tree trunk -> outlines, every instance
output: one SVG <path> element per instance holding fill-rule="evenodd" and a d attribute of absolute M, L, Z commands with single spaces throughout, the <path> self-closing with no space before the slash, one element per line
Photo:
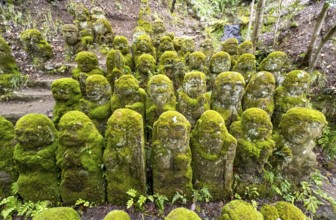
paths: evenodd
<path fill-rule="evenodd" d="M 301 67 L 308 66 L 309 66 L 309 63 L 312 57 L 312 53 L 315 48 L 315 46 L 318 35 L 319 34 L 325 19 L 326 15 L 327 15 L 327 11 L 330 6 L 330 4 L 328 3 L 324 3 L 324 4 L 318 18 L 316 22 L 314 31 L 312 35 L 310 43 L 307 49 L 307 51 L 300 65 Z"/>
<path fill-rule="evenodd" d="M 173 13 L 175 8 L 176 0 L 173 0 L 172 3 L 170 12 Z"/>
<path fill-rule="evenodd" d="M 280 22 L 282 7 L 283 0 L 279 0 L 277 15 L 277 20 L 275 26 L 275 34 L 273 44 L 273 49 L 274 47 L 277 51 L 277 49 L 279 34 L 278 29 L 279 31 Z"/>
<path fill-rule="evenodd" d="M 312 72 L 316 65 L 318 59 L 321 53 L 322 49 L 328 40 L 330 40 L 332 37 L 336 32 L 336 23 L 323 37 L 314 55 L 312 62 L 311 61 L 308 70 L 309 73 L 313 73 Z"/>
<path fill-rule="evenodd" d="M 265 0 L 259 0 L 256 11 L 256 17 L 254 25 L 252 38 L 252 42 L 254 46 L 254 50 L 255 50 L 257 45 L 259 36 L 263 21 L 263 14 L 265 6 Z"/>
<path fill-rule="evenodd" d="M 253 17 L 254 11 L 254 6 L 255 0 L 252 0 L 250 8 L 250 14 L 248 28 L 246 38 L 246 40 L 250 40 L 251 38 L 251 29 Z"/>

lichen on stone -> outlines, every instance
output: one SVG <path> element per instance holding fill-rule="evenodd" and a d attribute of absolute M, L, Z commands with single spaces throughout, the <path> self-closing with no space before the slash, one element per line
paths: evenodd
<path fill-rule="evenodd" d="M 186 65 L 189 71 L 198 71 L 202 72 L 207 75 L 208 75 L 209 70 L 208 69 L 207 61 L 206 60 L 206 56 L 203 52 L 199 51 L 196 51 L 189 54 L 186 59 Z"/>
<path fill-rule="evenodd" d="M 180 208 L 176 208 L 171 211 L 167 216 L 165 219 L 166 220 L 175 220 L 179 219 L 192 220 L 201 220 L 201 218 L 194 212 L 188 209 L 181 207 Z"/>
<path fill-rule="evenodd" d="M 52 220 L 56 219 L 61 220 L 80 220 L 81 218 L 79 214 L 73 208 L 67 207 L 56 207 L 54 208 L 49 208 L 40 212 L 33 217 L 33 220 Z"/>
<path fill-rule="evenodd" d="M 95 42 L 99 45 L 104 45 L 102 44 L 108 45 L 112 44 L 114 39 L 115 34 L 113 32 L 111 23 L 105 18 L 99 18 L 93 23 L 93 27 L 95 35 Z"/>
<path fill-rule="evenodd" d="M 294 205 L 290 203 L 282 201 L 278 201 L 273 205 L 266 205 L 262 206 L 261 211 L 262 215 L 263 215 L 265 220 L 273 220 L 277 219 L 288 220 L 294 220 L 292 219 L 301 220 L 307 220 L 308 218 L 301 210 Z"/>
<path fill-rule="evenodd" d="M 114 90 L 114 84 L 117 79 L 123 75 L 130 74 L 132 73 L 131 69 L 126 64 L 125 66 L 125 61 L 124 57 L 121 52 L 122 51 L 112 49 L 112 50 L 109 51 L 107 55 L 106 62 L 107 72 L 106 77 L 110 84 L 112 91 Z"/>
<path fill-rule="evenodd" d="M 145 89 L 150 78 L 155 75 L 156 66 L 156 62 L 153 56 L 152 56 L 148 54 L 144 54 L 140 56 L 136 63 L 136 67 L 137 71 L 136 70 L 135 76 L 139 81 L 140 87 Z"/>
<path fill-rule="evenodd" d="M 238 50 L 238 54 L 241 55 L 246 53 L 253 54 L 253 43 L 251 41 L 247 40 L 245 40 L 245 41 L 240 44 L 239 43 Z"/>
<path fill-rule="evenodd" d="M 141 34 L 137 39 L 136 42 L 134 42 L 132 46 L 133 52 L 133 58 L 134 63 L 136 63 L 138 62 L 138 58 L 143 54 L 148 54 L 152 56 L 156 61 L 156 50 L 154 46 L 153 45 L 152 40 L 149 35 L 145 34 Z"/>
<path fill-rule="evenodd" d="M 133 56 L 130 50 L 127 38 L 123 36 L 118 35 L 114 37 L 113 44 L 113 48 L 120 51 L 124 57 L 125 65 L 129 66 L 131 69 L 132 70 L 136 69 L 133 61 Z"/>
<path fill-rule="evenodd" d="M 252 54 L 246 53 L 241 55 L 240 55 L 235 66 L 234 65 L 233 71 L 240 72 L 238 73 L 242 74 L 247 84 L 249 82 L 251 78 L 256 72 L 256 59 L 254 55 Z"/>
<path fill-rule="evenodd" d="M 121 210 L 114 210 L 110 212 L 104 217 L 104 219 L 102 220 L 131 220 L 129 216 L 125 211 Z"/>
<path fill-rule="evenodd" d="M 221 215 L 220 220 L 238 220 L 245 219 L 262 220 L 264 219 L 261 213 L 256 210 L 251 204 L 242 200 L 232 200 L 232 201 L 224 205 L 221 211 Z"/>

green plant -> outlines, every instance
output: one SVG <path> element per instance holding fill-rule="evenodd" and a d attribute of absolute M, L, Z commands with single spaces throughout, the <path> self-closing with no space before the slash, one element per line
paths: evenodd
<path fill-rule="evenodd" d="M 323 132 L 322 137 L 318 140 L 318 144 L 323 148 L 323 150 L 327 155 L 327 156 L 330 160 L 334 160 L 336 157 L 336 128 L 332 128 L 328 126 L 326 126 L 323 130 Z"/>
<path fill-rule="evenodd" d="M 184 204 L 188 203 L 187 202 L 186 194 L 182 193 L 184 192 L 179 193 L 181 192 L 176 192 L 176 193 L 173 198 L 172 200 L 172 204 L 173 204 L 177 201 L 179 200 Z"/>
<path fill-rule="evenodd" d="M 77 200 L 74 206 L 76 207 L 80 207 L 81 209 L 86 208 L 90 208 L 96 205 L 95 204 L 94 202 L 87 201 L 83 199 L 82 200 L 81 198 Z"/>
<path fill-rule="evenodd" d="M 192 193 L 193 203 L 200 202 L 209 202 L 210 198 L 212 198 L 212 197 L 207 187 L 203 186 L 205 187 L 203 187 L 199 190 L 192 189 Z"/>
<path fill-rule="evenodd" d="M 256 187 L 248 187 L 248 185 L 245 189 L 244 195 L 246 196 L 244 197 L 251 199 L 259 197 L 259 195 L 258 188 Z"/>

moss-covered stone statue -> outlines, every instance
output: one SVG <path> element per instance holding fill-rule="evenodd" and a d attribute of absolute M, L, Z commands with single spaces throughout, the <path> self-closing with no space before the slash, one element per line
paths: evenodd
<path fill-rule="evenodd" d="M 139 82 L 131 75 L 124 75 L 119 78 L 115 83 L 115 87 L 113 95 L 111 99 L 111 106 L 112 112 L 120 108 L 127 108 L 135 111 L 142 115 L 143 119 L 145 119 L 145 112 L 146 94 L 145 90 L 139 87 Z"/>
<path fill-rule="evenodd" d="M 231 59 L 231 69 L 235 66 L 239 56 L 238 53 L 238 40 L 235 38 L 230 38 L 228 39 L 222 43 L 222 47 L 221 50 L 228 53 L 230 55 Z"/>
<path fill-rule="evenodd" d="M 207 38 L 203 40 L 200 44 L 200 51 L 204 53 L 206 56 L 206 64 L 209 65 L 210 63 L 210 61 L 215 52 L 213 51 L 215 51 L 214 47 L 213 42 L 210 38 Z"/>
<path fill-rule="evenodd" d="M 286 75 L 283 84 L 276 89 L 274 94 L 275 110 L 273 116 L 273 123 L 277 126 L 280 122 L 282 115 L 286 113 L 290 108 L 297 107 L 309 107 L 309 100 L 306 95 L 309 90 L 311 80 L 310 75 L 306 72 L 302 70 L 294 70 L 287 74 Z"/>
<path fill-rule="evenodd" d="M 146 122 L 147 126 L 152 127 L 154 123 L 159 117 L 163 112 L 171 110 L 176 110 L 176 98 L 174 92 L 173 84 L 171 80 L 167 76 L 159 74 L 152 77 L 148 83 L 147 88 L 146 111 Z"/>
<path fill-rule="evenodd" d="M 59 124 L 59 131 L 60 143 L 58 147 L 56 155 L 57 165 L 61 170 L 61 179 L 60 190 L 63 204 L 70 205 L 74 205 L 77 200 L 81 199 L 99 204 L 104 203 L 105 197 L 105 190 L 102 166 L 103 162 L 102 159 L 104 144 L 103 138 L 91 120 L 84 113 L 77 111 L 70 111 L 63 115 Z"/>
<path fill-rule="evenodd" d="M 176 61 L 177 63 L 179 59 L 177 53 L 174 51 L 165 51 L 160 58 L 159 63 L 157 67 L 158 71 L 158 74 L 162 74 L 168 76 L 173 82 L 175 79 L 175 75 L 174 68 Z"/>
<path fill-rule="evenodd" d="M 153 45 L 152 40 L 149 35 L 143 34 L 144 35 L 140 35 L 136 41 L 132 46 L 133 52 L 133 60 L 136 64 L 137 66 L 138 58 L 143 54 L 148 54 L 152 56 L 153 56 L 154 60 L 156 60 L 156 50 L 154 46 Z"/>
<path fill-rule="evenodd" d="M 237 139 L 238 144 L 237 148 L 237 152 L 235 160 L 235 166 L 239 174 L 243 175 L 245 180 L 250 180 L 251 178 L 254 183 L 254 175 L 258 174 L 263 172 L 264 167 L 273 151 L 275 146 L 275 143 L 271 136 L 273 127 L 270 118 L 267 113 L 263 110 L 258 108 L 250 108 L 242 113 L 241 120 L 236 122 L 231 125 L 231 132 Z"/>
<path fill-rule="evenodd" d="M 205 111 L 210 109 L 210 93 L 206 92 L 206 78 L 204 73 L 197 71 L 193 71 L 188 73 L 184 77 L 183 86 L 183 90 L 178 92 L 178 101 L 177 110 L 185 116 L 191 124 L 192 128 L 196 122 Z"/>
<path fill-rule="evenodd" d="M 256 59 L 254 55 L 252 54 L 245 53 L 245 54 L 239 56 L 239 57 L 236 64 L 232 70 L 238 72 L 243 75 L 244 78 L 246 83 L 248 83 L 253 75 L 256 73 Z"/>
<path fill-rule="evenodd" d="M 206 56 L 203 52 L 199 51 L 196 51 L 191 53 L 187 56 L 186 65 L 187 63 L 187 68 L 189 71 L 193 71 L 193 70 L 202 72 L 207 75 L 208 75 L 208 66 L 206 60 Z"/>
<path fill-rule="evenodd" d="M 110 84 L 112 91 L 114 90 L 114 84 L 117 79 L 123 75 L 130 74 L 132 73 L 131 69 L 126 64 L 125 66 L 124 58 L 121 52 L 121 51 L 112 49 L 108 52 L 106 60 L 107 73 L 106 76 L 107 79 Z"/>
<path fill-rule="evenodd" d="M 103 70 L 98 67 L 98 59 L 95 53 L 87 51 L 83 51 L 79 53 L 76 56 L 75 60 L 77 64 L 77 68 L 76 68 L 72 70 L 72 78 L 73 78 L 79 81 L 82 94 L 85 98 L 86 94 L 85 81 L 88 76 L 96 74 L 100 75 L 104 75 L 104 74 Z"/>
<path fill-rule="evenodd" d="M 180 59 L 179 59 L 174 63 L 173 68 L 173 73 L 174 73 L 173 77 L 174 81 L 173 82 L 175 91 L 178 91 L 182 89 L 183 85 L 183 83 L 184 77 L 187 71 L 186 68 L 184 61 Z"/>
<path fill-rule="evenodd" d="M 71 60 L 73 56 L 82 51 L 86 49 L 88 49 L 83 44 L 79 36 L 79 31 L 77 27 L 73 24 L 64 24 L 62 28 L 63 37 L 65 42 L 65 51 L 66 59 Z"/>
<path fill-rule="evenodd" d="M 220 73 L 230 71 L 231 63 L 231 58 L 229 54 L 223 51 L 222 51 L 215 53 L 211 58 L 210 63 L 210 67 L 209 72 L 210 70 L 209 79 L 210 77 L 208 85 L 209 90 L 213 90 L 213 88 L 215 81 L 217 77 Z"/>
<path fill-rule="evenodd" d="M 247 40 L 245 40 L 245 41 L 239 44 L 238 49 L 238 54 L 241 55 L 246 53 L 253 54 L 253 43 L 251 41 Z"/>
<path fill-rule="evenodd" d="M 105 12 L 101 7 L 95 6 L 91 9 L 90 14 L 91 14 L 91 18 L 93 21 L 97 21 L 95 20 L 106 18 L 105 13 Z"/>
<path fill-rule="evenodd" d="M 176 208 L 171 211 L 167 216 L 165 219 L 166 220 L 175 220 L 179 219 L 192 220 L 201 220 L 201 219 L 195 212 L 190 210 L 186 208 L 180 207 L 181 208 Z"/>
<path fill-rule="evenodd" d="M 48 42 L 44 39 L 43 38 L 42 34 L 36 29 L 28 29 L 24 31 L 20 34 L 20 39 L 27 54 L 31 59 L 32 60 L 34 65 L 39 66 L 53 57 L 53 52 L 51 47 Z"/>
<path fill-rule="evenodd" d="M 287 71 L 289 59 L 286 53 L 280 51 L 276 51 L 271 53 L 268 56 L 262 60 L 258 67 L 259 72 L 260 71 L 266 71 L 271 72 L 274 76 L 276 83 L 277 86 L 282 84 L 284 77 L 284 73 L 288 72 Z"/>
<path fill-rule="evenodd" d="M 245 96 L 244 94 L 242 105 L 243 103 L 243 110 L 245 110 L 253 107 L 262 109 L 267 112 L 270 117 L 272 116 L 274 109 L 274 105 L 273 96 L 276 84 L 275 81 L 274 76 L 269 72 L 263 71 L 257 73 L 253 75 L 249 83 L 247 84 L 246 89 Z"/>
<path fill-rule="evenodd" d="M 119 50 L 122 54 L 124 58 L 125 65 L 129 66 L 132 69 L 130 70 L 135 70 L 135 66 L 133 60 L 133 56 L 130 50 L 130 49 L 127 38 L 123 36 L 118 35 L 116 36 L 115 37 L 113 43 L 113 47 L 115 50 Z"/>
<path fill-rule="evenodd" d="M 14 127 L 13 123 L 7 120 L 2 116 L 0 116 L 0 153 L 1 151 L 0 158 L 0 199 L 5 198 L 11 195 L 11 184 L 16 181 L 18 175 L 15 166 L 13 156 L 14 148 L 16 144 L 15 138 Z"/>
<path fill-rule="evenodd" d="M 173 42 L 175 51 L 177 51 L 177 52 L 181 49 L 183 42 L 186 37 L 174 37 Z"/>
<path fill-rule="evenodd" d="M 261 207 L 260 211 L 264 218 L 264 220 L 273 220 L 277 219 L 286 220 L 290 220 L 294 219 L 299 220 L 307 220 L 309 219 L 299 208 L 292 204 L 288 202 L 283 201 L 279 201 L 274 204 L 275 205 L 270 205 L 266 204 Z"/>
<path fill-rule="evenodd" d="M 56 126 L 57 127 L 58 127 L 58 123 L 60 119 L 66 112 L 74 110 L 80 110 L 80 107 L 79 102 L 82 97 L 80 89 L 79 82 L 73 79 L 69 78 L 63 78 L 53 81 L 52 84 L 51 89 L 55 103 L 53 111 L 53 118 L 52 120 Z"/>
<path fill-rule="evenodd" d="M 115 35 L 112 29 L 112 26 L 108 19 L 103 18 L 99 18 L 101 19 L 97 19 L 94 23 L 93 26 L 95 37 L 95 42 L 99 45 L 112 45 L 113 43 L 114 37 Z"/>
<path fill-rule="evenodd" d="M 57 207 L 53 208 L 49 208 L 37 213 L 33 218 L 33 220 L 50 220 L 54 219 L 63 220 L 81 220 L 79 213 L 75 212 L 77 211 L 72 208 L 68 207 Z"/>
<path fill-rule="evenodd" d="M 191 126 L 187 119 L 181 114 L 175 111 L 168 111 L 163 113 L 154 124 L 153 130 L 152 149 L 151 159 L 152 163 L 153 177 L 153 194 L 158 193 L 162 195 L 166 195 L 170 200 L 175 194 L 177 190 L 189 196 L 191 195 L 192 185 L 191 152 L 189 145 L 190 133 Z"/>
<path fill-rule="evenodd" d="M 245 82 L 243 77 L 240 73 L 236 72 L 232 72 L 228 71 L 229 72 L 224 72 L 218 75 L 215 82 L 211 96 L 211 109 L 216 111 L 220 113 L 224 120 L 227 127 L 229 128 L 231 124 L 235 121 L 239 120 L 242 112 L 242 106 L 241 101 L 243 97 L 244 92 Z"/>
<path fill-rule="evenodd" d="M 99 132 L 104 136 L 107 120 L 112 114 L 111 110 L 110 99 L 112 94 L 110 84 L 104 76 L 98 75 L 90 75 L 86 80 L 86 97 L 80 100 L 81 111 L 85 113 L 92 121 L 95 125 Z"/>
<path fill-rule="evenodd" d="M 88 45 L 93 43 L 94 39 L 94 31 L 92 21 L 90 17 L 90 14 L 87 8 L 82 4 L 76 4 L 74 8 L 75 16 L 75 18 L 74 22 L 77 27 L 79 30 L 80 36 L 84 45 Z"/>
<path fill-rule="evenodd" d="M 14 152 L 14 159 L 19 176 L 17 182 L 17 187 L 18 194 L 22 197 L 24 201 L 29 201 L 36 202 L 45 200 L 49 200 L 55 205 L 60 202 L 59 181 L 59 174 L 60 172 L 56 165 L 56 160 L 55 155 L 58 144 L 58 136 L 57 131 L 52 122 L 47 116 L 40 114 L 27 114 L 18 120 L 15 127 L 15 135 L 18 143 L 15 147 Z"/>
<path fill-rule="evenodd" d="M 279 127 L 280 127 L 281 135 L 277 139 L 277 151 L 282 152 L 286 152 L 287 156 L 283 162 L 283 173 L 288 176 L 294 177 L 299 182 L 302 177 L 309 174 L 312 169 L 316 166 L 316 156 L 313 150 L 316 145 L 315 140 L 321 136 L 323 127 L 327 124 L 325 117 L 322 113 L 316 110 L 302 107 L 296 107 L 288 110 L 282 117 Z"/>
<path fill-rule="evenodd" d="M 182 42 L 179 50 L 175 50 L 178 51 L 178 55 L 180 58 L 181 59 L 185 61 L 189 54 L 195 51 L 195 43 L 193 39 L 188 37 L 184 37 L 186 38 L 182 38 Z"/>
<path fill-rule="evenodd" d="M 110 212 L 109 212 L 104 218 L 103 220 L 131 220 L 131 219 L 127 213 L 128 212 L 126 212 L 122 210 L 114 210 Z"/>
<path fill-rule="evenodd" d="M 139 81 L 140 87 L 145 89 L 150 78 L 155 75 L 156 66 L 156 62 L 153 56 L 152 56 L 148 54 L 144 54 L 140 56 L 136 64 L 136 71 L 135 76 Z"/>
<path fill-rule="evenodd" d="M 237 143 L 236 139 L 227 132 L 224 120 L 218 112 L 212 110 L 208 110 L 203 113 L 192 132 L 191 137 L 192 163 L 194 188 L 199 189 L 207 187 L 214 200 L 221 200 L 225 197 L 232 196 L 233 170 L 233 163 L 235 158 Z"/>
<path fill-rule="evenodd" d="M 161 38 L 160 41 L 157 52 L 157 58 L 159 61 L 163 53 L 165 53 L 167 51 L 175 51 L 173 41 L 169 36 L 165 36 Z"/>
<path fill-rule="evenodd" d="M 15 89 L 16 85 L 15 85 L 14 81 L 17 82 L 17 81 L 21 83 L 24 79 L 24 78 L 19 71 L 19 70 L 14 57 L 11 53 L 11 49 L 5 40 L 0 36 L 0 96 L 11 92 Z"/>
<path fill-rule="evenodd" d="M 104 152 L 103 160 L 105 165 L 106 171 L 107 193 L 107 199 L 109 203 L 123 205 L 129 199 L 127 194 L 125 192 L 130 189 L 135 189 L 139 194 L 144 195 L 146 194 L 146 173 L 145 169 L 144 130 L 143 117 L 138 113 L 129 109 L 116 109 L 108 121 L 107 129 L 105 134 L 105 138 L 107 142 L 107 146 Z"/>
<path fill-rule="evenodd" d="M 167 34 L 166 29 L 162 20 L 158 18 L 156 19 L 155 19 L 152 26 L 153 30 L 152 34 L 151 32 L 151 37 L 153 41 L 153 45 L 157 48 L 159 47 L 160 43 L 160 39 L 163 37 L 168 35 L 168 32 Z M 170 37 L 172 39 L 175 37 L 173 36 L 167 36 Z"/>
<path fill-rule="evenodd" d="M 233 200 L 228 203 L 224 205 L 221 211 L 221 215 L 220 220 L 240 220 L 244 219 L 249 220 L 264 220 L 263 215 L 259 212 L 249 203 L 242 200 Z"/>

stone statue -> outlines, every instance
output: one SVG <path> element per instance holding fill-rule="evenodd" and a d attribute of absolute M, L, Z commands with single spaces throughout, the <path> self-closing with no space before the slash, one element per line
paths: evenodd
<path fill-rule="evenodd" d="M 146 194 L 146 182 L 145 159 L 145 154 L 144 143 L 145 145 L 143 118 L 139 113 L 129 109 L 116 109 L 108 121 L 108 124 L 105 136 L 107 142 L 107 146 L 104 152 L 103 160 L 106 168 L 107 196 L 107 201 L 110 203 L 122 205 L 128 200 L 128 195 L 125 193 L 130 189 L 135 189 L 139 194 L 144 195 Z"/>
<path fill-rule="evenodd" d="M 230 71 L 231 63 L 231 58 L 229 54 L 223 51 L 221 51 L 216 53 L 211 57 L 210 64 L 210 73 L 209 78 L 210 76 L 209 84 L 208 86 L 209 90 L 213 90 L 213 85 L 214 87 L 215 80 L 220 73 Z"/>
<path fill-rule="evenodd" d="M 103 19 L 106 18 L 104 10 L 101 7 L 95 6 L 91 9 L 91 17 L 93 21 L 95 21 L 99 19 Z"/>
<path fill-rule="evenodd" d="M 224 197 L 232 196 L 233 170 L 233 164 L 236 152 L 237 142 L 235 138 L 229 134 L 226 128 L 224 120 L 220 114 L 212 110 L 207 110 L 201 116 L 191 134 L 192 165 L 194 188 L 199 189 L 203 187 L 207 187 L 214 200 L 222 200 Z"/>
<path fill-rule="evenodd" d="M 227 127 L 229 128 L 232 122 L 239 120 L 242 112 L 242 106 L 241 101 L 243 97 L 244 92 L 245 82 L 243 77 L 240 73 L 236 72 L 231 72 L 227 71 L 229 72 L 224 72 L 218 75 L 216 79 L 211 97 L 211 109 L 216 111 L 220 113 L 223 118 L 225 122 Z"/>
<path fill-rule="evenodd" d="M 109 83 L 105 77 L 101 75 L 90 75 L 86 80 L 86 97 L 80 100 L 81 111 L 87 115 L 92 121 L 95 125 L 99 132 L 104 135 L 108 118 L 112 115 L 111 109 L 110 100 L 112 92 L 111 91 L 111 87 Z"/>
<path fill-rule="evenodd" d="M 80 38 L 79 35 L 79 31 L 77 27 L 75 25 L 71 24 L 64 24 L 62 28 L 63 37 L 64 39 L 66 48 L 65 49 L 66 59 L 71 60 L 73 56 L 82 51 L 86 49 L 82 43 Z"/>
<path fill-rule="evenodd" d="M 102 166 L 103 162 L 102 159 L 104 144 L 103 138 L 90 119 L 84 113 L 77 111 L 70 111 L 63 115 L 59 124 L 59 131 L 60 143 L 58 147 L 56 155 L 57 165 L 61 170 L 61 179 L 60 190 L 63 204 L 70 205 L 74 205 L 77 200 L 81 199 L 99 204 L 104 203 L 105 197 L 105 190 Z"/>
<path fill-rule="evenodd" d="M 159 47 L 161 38 L 168 35 L 167 34 L 166 29 L 162 20 L 158 18 L 153 22 L 152 29 L 153 27 L 153 34 L 152 32 L 151 37 L 153 41 L 153 45 L 157 48 Z M 175 37 L 173 36 L 168 36 L 172 39 Z"/>
<path fill-rule="evenodd" d="M 288 60 L 289 62 L 287 55 L 283 52 L 279 51 L 275 51 L 275 52 L 270 53 L 267 57 L 262 60 L 258 67 L 259 72 L 260 71 L 267 71 L 272 73 L 273 74 L 276 81 L 276 85 L 278 86 L 282 84 L 284 77 L 284 73 L 287 72 L 288 64 Z"/>
<path fill-rule="evenodd" d="M 160 41 L 157 52 L 157 59 L 160 60 L 163 53 L 165 53 L 167 51 L 175 51 L 173 41 L 170 37 L 166 36 L 165 36 L 161 38 Z"/>
<path fill-rule="evenodd" d="M 96 74 L 100 75 L 104 75 L 104 74 L 103 70 L 98 67 L 98 59 L 95 53 L 87 51 L 83 51 L 79 53 L 76 56 L 75 60 L 77 64 L 77 68 L 73 69 L 72 72 L 72 78 L 73 78 L 79 81 L 80 85 L 80 87 L 83 97 L 87 96 L 86 95 L 85 81 L 88 76 Z"/>
<path fill-rule="evenodd" d="M 207 38 L 203 40 L 200 44 L 200 51 L 204 53 L 206 56 L 206 63 L 209 67 L 210 61 L 215 52 L 213 51 L 215 51 L 213 43 L 211 39 L 209 38 Z"/>
<path fill-rule="evenodd" d="M 206 78 L 204 73 L 197 71 L 193 71 L 188 73 L 184 77 L 183 86 L 183 90 L 178 92 L 178 103 L 177 107 L 178 111 L 184 115 L 188 120 L 191 124 L 192 128 L 196 122 L 205 111 L 210 109 L 210 93 L 206 93 Z"/>
<path fill-rule="evenodd" d="M 19 176 L 17 181 L 18 193 L 23 199 L 25 201 L 29 201 L 36 202 L 45 200 L 49 200 L 55 205 L 60 202 L 59 181 L 59 170 L 56 165 L 55 155 L 58 144 L 58 136 L 57 131 L 50 119 L 46 116 L 41 114 L 27 114 L 18 120 L 15 127 L 15 135 L 18 143 L 15 147 L 14 152 L 14 159 Z"/>
<path fill-rule="evenodd" d="M 152 56 L 153 56 L 154 60 L 156 60 L 156 50 L 149 35 L 143 34 L 144 35 L 140 35 L 137 40 L 133 45 L 132 47 L 133 51 L 133 60 L 136 64 L 137 66 L 138 58 L 143 54 L 148 54 Z"/>
<path fill-rule="evenodd" d="M 28 29 L 24 31 L 20 34 L 20 39 L 27 54 L 33 62 L 34 65 L 39 66 L 43 65 L 43 63 L 47 61 L 53 57 L 53 52 L 51 47 L 48 42 L 44 39 L 43 38 L 41 33 L 36 29 Z"/>
<path fill-rule="evenodd" d="M 195 51 L 195 43 L 193 39 L 188 37 L 184 37 L 186 38 L 182 38 L 182 42 L 179 50 L 176 49 L 177 52 L 178 50 L 178 55 L 180 58 L 181 59 L 185 61 L 189 54 Z"/>
<path fill-rule="evenodd" d="M 154 124 L 153 130 L 152 149 L 152 153 L 153 187 L 153 194 L 158 193 L 162 195 L 166 195 L 170 201 L 177 191 L 181 191 L 185 194 L 190 196 L 192 188 L 191 152 L 189 145 L 190 133 L 190 124 L 186 118 L 181 114 L 175 111 L 167 111 L 162 114 Z"/>
<path fill-rule="evenodd" d="M 139 81 L 140 87 L 145 89 L 150 78 L 155 75 L 156 65 L 156 63 L 154 57 L 148 54 L 144 54 L 140 56 L 136 64 L 137 72 L 136 70 L 135 76 Z"/>
<path fill-rule="evenodd" d="M 11 195 L 11 185 L 17 180 L 18 174 L 15 168 L 14 160 L 13 158 L 14 148 L 16 144 L 15 138 L 14 127 L 13 123 L 9 121 L 2 116 L 0 116 L 0 153 L 1 151 L 0 158 L 0 198 L 5 198 Z"/>
<path fill-rule="evenodd" d="M 126 37 L 117 35 L 118 36 L 115 36 L 113 43 L 113 47 L 115 50 L 119 50 L 122 54 L 124 58 L 125 64 L 131 68 L 132 71 L 133 69 L 134 71 L 135 67 L 133 60 L 133 56 L 130 50 L 127 38 Z"/>
<path fill-rule="evenodd" d="M 226 52 L 230 55 L 231 59 L 231 69 L 235 66 L 239 56 L 238 53 L 238 40 L 235 38 L 230 38 L 223 42 L 222 45 L 222 51 Z"/>
<path fill-rule="evenodd" d="M 160 58 L 159 63 L 157 67 L 158 71 L 158 74 L 162 74 L 165 75 L 174 82 L 175 79 L 173 78 L 175 77 L 174 72 L 174 68 L 175 64 L 178 60 L 179 59 L 177 53 L 174 51 L 165 51 Z"/>
<path fill-rule="evenodd" d="M 273 96 L 275 88 L 275 81 L 274 77 L 271 72 L 261 71 L 263 72 L 259 72 L 252 76 L 252 77 L 246 88 L 245 96 L 244 94 L 242 105 L 243 103 L 243 110 L 254 107 L 262 109 L 267 112 L 270 117 L 272 116 L 274 109 L 274 105 Z"/>
<path fill-rule="evenodd" d="M 275 110 L 273 116 L 273 121 L 275 126 L 279 125 L 282 115 L 286 113 L 290 108 L 297 107 L 309 107 L 309 100 L 306 95 L 308 93 L 311 80 L 310 75 L 306 72 L 302 70 L 294 70 L 287 74 L 286 75 L 283 84 L 276 89 L 274 94 Z"/>
<path fill-rule="evenodd" d="M 108 19 L 103 18 L 99 18 L 94 22 L 93 27 L 95 35 L 95 42 L 99 45 L 106 45 L 108 46 L 113 44 L 114 37 L 115 35 L 112 29 L 112 26 Z"/>
<path fill-rule="evenodd" d="M 256 73 L 256 59 L 254 55 L 246 53 L 247 54 L 240 55 L 234 68 L 232 70 L 238 72 L 243 75 L 244 78 L 246 83 L 248 83 L 253 75 Z"/>
<path fill-rule="evenodd" d="M 94 40 L 94 31 L 92 21 L 90 17 L 90 14 L 87 8 L 82 4 L 76 4 L 74 9 L 75 14 L 75 18 L 74 22 L 77 27 L 79 30 L 80 36 L 84 45 L 92 44 Z"/>
<path fill-rule="evenodd" d="M 251 41 L 247 40 L 245 40 L 245 41 L 240 44 L 239 43 L 238 50 L 238 54 L 241 55 L 245 54 L 246 53 L 252 54 L 254 53 L 253 48 L 253 43 Z"/>
<path fill-rule="evenodd" d="M 66 112 L 74 110 L 80 110 L 80 108 L 79 101 L 82 97 L 80 89 L 79 82 L 73 79 L 69 78 L 62 78 L 56 80 L 52 82 L 51 90 L 52 90 L 53 97 L 55 101 L 55 105 L 53 111 L 53 118 L 52 120 L 57 128 L 58 128 L 58 124 L 60 119 Z"/>
<path fill-rule="evenodd" d="M 110 50 L 107 55 L 106 62 L 107 72 L 106 77 L 110 84 L 112 91 L 114 90 L 114 84 L 117 79 L 123 75 L 130 74 L 132 73 L 131 69 L 126 64 L 125 66 L 124 58 L 120 50 Z"/>
<path fill-rule="evenodd" d="M 146 94 L 145 90 L 139 87 L 139 82 L 131 75 L 124 75 L 119 78 L 115 83 L 115 87 L 113 95 L 111 99 L 111 106 L 112 112 L 120 108 L 125 108 L 133 110 L 137 112 L 145 119 L 145 112 Z"/>
<path fill-rule="evenodd" d="M 208 71 L 208 66 L 206 60 L 206 56 L 203 52 L 199 51 L 197 51 L 190 53 L 187 57 L 186 63 L 189 71 L 193 71 L 193 70 L 202 72 L 207 75 L 208 75 L 209 69 Z"/>

